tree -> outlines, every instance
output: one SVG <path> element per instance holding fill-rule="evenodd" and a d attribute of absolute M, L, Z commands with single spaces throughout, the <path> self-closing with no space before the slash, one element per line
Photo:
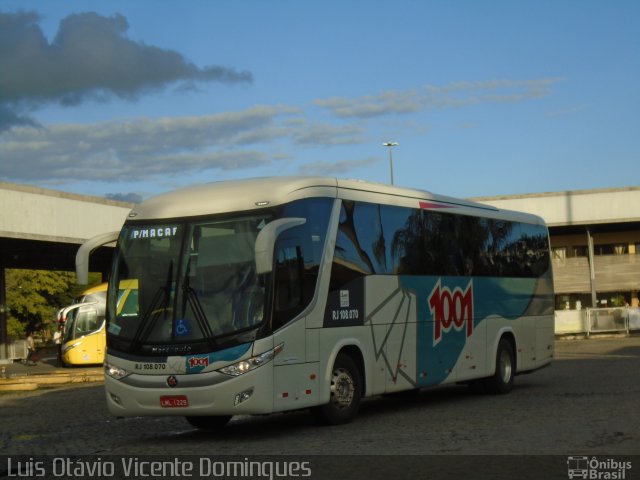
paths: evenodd
<path fill-rule="evenodd" d="M 35 270 L 7 269 L 6 274 L 6 297 L 8 310 L 7 333 L 13 339 L 25 337 L 27 331 L 47 330 L 52 331 L 55 327 L 55 316 L 58 310 L 64 306 L 71 304 L 74 297 L 86 287 L 77 285 L 75 274 L 70 272 Z M 91 278 L 95 280 L 95 275 Z"/>

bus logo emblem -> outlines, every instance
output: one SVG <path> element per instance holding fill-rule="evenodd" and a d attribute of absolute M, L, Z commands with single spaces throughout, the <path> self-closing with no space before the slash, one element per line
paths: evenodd
<path fill-rule="evenodd" d="M 209 364 L 209 359 L 208 355 L 203 357 L 192 357 L 188 359 L 188 365 L 190 369 L 192 369 L 198 367 L 207 367 Z"/>
<path fill-rule="evenodd" d="M 172 375 L 168 377 L 166 381 L 167 385 L 171 388 L 175 388 L 178 384 L 178 381 L 176 377 Z"/>
<path fill-rule="evenodd" d="M 450 331 L 452 327 L 457 331 L 461 331 L 465 326 L 467 339 L 473 332 L 473 294 L 472 281 L 470 280 L 465 289 L 457 287 L 452 290 L 448 287 L 442 287 L 441 282 L 439 278 L 429 297 L 429 306 L 434 322 L 434 329 L 433 346 L 437 345 L 442 338 L 442 335 Z"/>

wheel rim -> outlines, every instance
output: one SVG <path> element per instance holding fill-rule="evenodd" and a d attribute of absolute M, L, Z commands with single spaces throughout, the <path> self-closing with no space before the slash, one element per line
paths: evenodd
<path fill-rule="evenodd" d="M 348 408 L 352 403 L 355 392 L 355 386 L 352 378 L 350 374 L 347 370 L 341 368 L 334 370 L 331 386 L 331 400 L 334 405 L 340 408 Z"/>
<path fill-rule="evenodd" d="M 500 357 L 500 372 L 503 383 L 509 383 L 511 379 L 512 375 L 512 364 L 511 357 L 510 353 L 506 350 L 502 350 Z"/>

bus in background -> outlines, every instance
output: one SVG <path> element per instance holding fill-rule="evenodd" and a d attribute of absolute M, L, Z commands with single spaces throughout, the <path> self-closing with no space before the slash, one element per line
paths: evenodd
<path fill-rule="evenodd" d="M 104 355 L 106 346 L 105 329 L 105 313 L 107 290 L 107 284 L 104 283 L 86 290 L 76 297 L 71 305 L 63 309 L 60 314 L 60 321 L 64 323 L 61 351 L 62 366 L 69 366 L 99 364 L 104 362 Z"/>
<path fill-rule="evenodd" d="M 85 280 L 90 250 L 118 239 L 106 306 L 108 351 L 105 366 L 105 391 L 109 411 L 116 416 L 182 415 L 196 428 L 220 428 L 235 414 L 265 414 L 309 407 L 321 423 L 336 424 L 352 421 L 363 397 L 452 383 L 465 383 L 492 393 L 508 393 L 516 376 L 549 365 L 554 353 L 554 302 L 548 231 L 542 218 L 422 191 L 357 181 L 328 178 L 289 177 L 220 182 L 192 187 L 152 198 L 134 207 L 121 231 L 87 240 L 75 256 L 79 281 Z M 119 309 L 119 286 L 124 280 L 137 282 L 137 306 Z"/>
<path fill-rule="evenodd" d="M 64 325 L 63 329 L 61 351 L 61 365 L 66 366 L 89 365 L 104 363 L 106 346 L 105 321 L 105 312 L 107 293 L 107 282 L 83 291 L 81 295 L 77 297 L 71 305 L 61 310 L 58 314 L 58 321 Z M 122 287 L 118 292 L 118 305 L 122 307 L 129 305 L 137 306 L 137 294 L 135 281 L 122 282 Z"/>

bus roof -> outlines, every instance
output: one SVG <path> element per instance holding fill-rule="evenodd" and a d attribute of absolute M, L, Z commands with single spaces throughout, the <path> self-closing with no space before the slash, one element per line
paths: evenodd
<path fill-rule="evenodd" d="M 492 206 L 471 201 L 431 193 L 427 191 L 398 187 L 393 185 L 328 177 L 318 177 L 287 176 L 283 177 L 268 177 L 214 182 L 192 186 L 155 196 L 134 207 L 129 215 L 130 219 L 140 220 L 163 219 L 172 219 L 238 211 L 249 211 L 258 208 L 275 206 L 303 198 L 318 197 L 344 198 L 386 204 L 402 205 L 410 201 L 412 206 L 429 209 L 463 209 L 465 213 L 493 217 L 512 217 L 517 216 L 519 220 L 534 223 L 544 223 L 540 218 L 532 215 L 500 210 Z"/>

